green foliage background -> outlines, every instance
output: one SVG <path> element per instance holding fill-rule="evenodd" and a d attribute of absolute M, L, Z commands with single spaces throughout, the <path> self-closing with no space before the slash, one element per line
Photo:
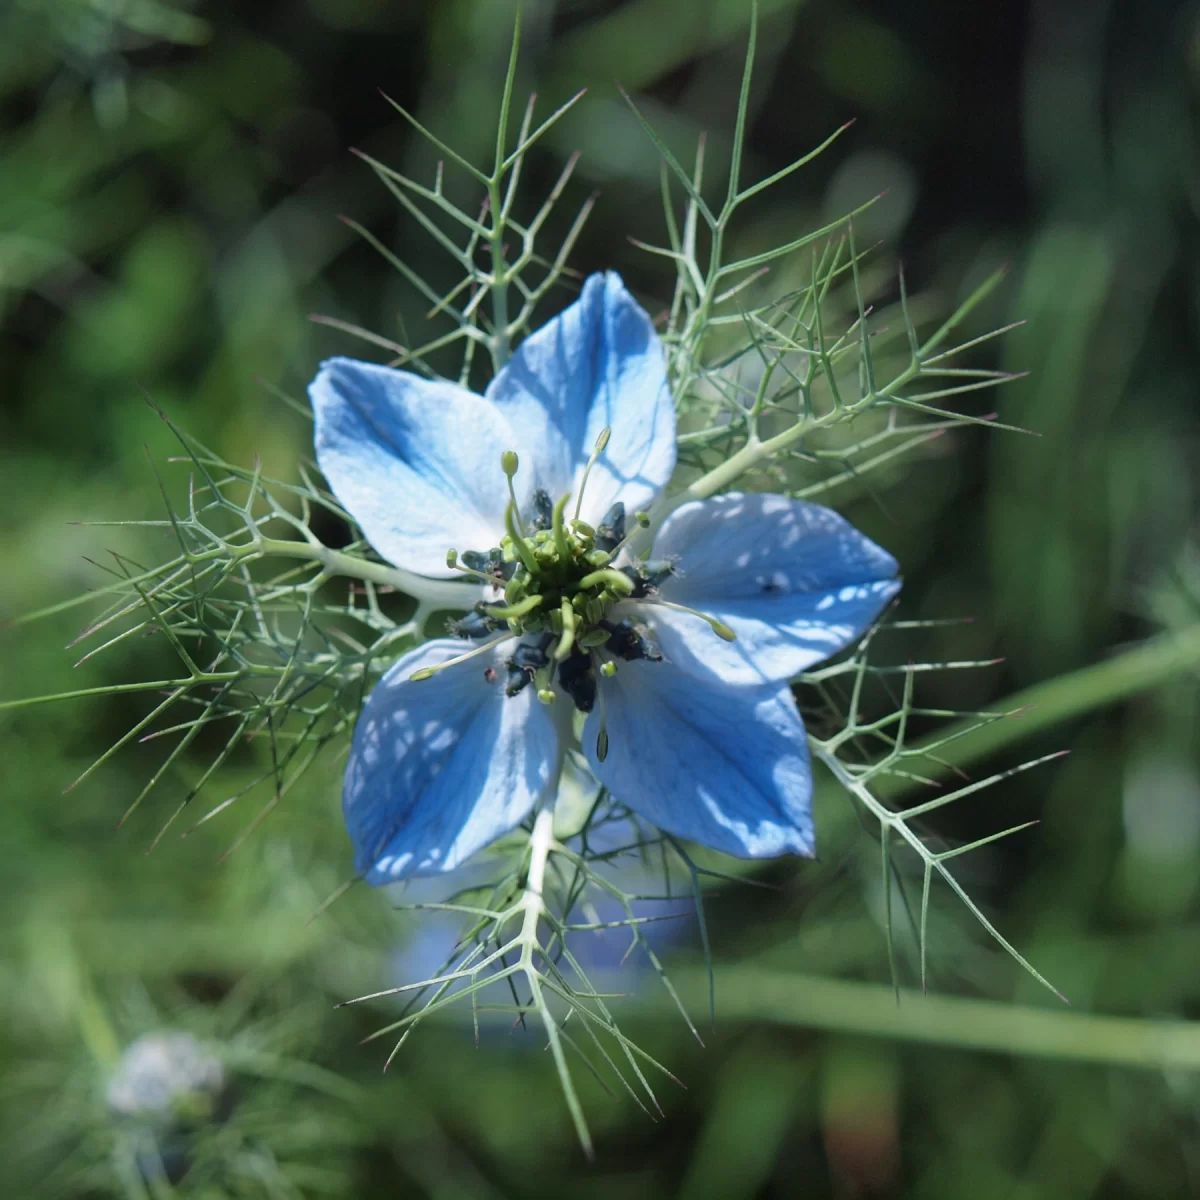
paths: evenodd
<path fill-rule="evenodd" d="M 138 1195 L 139 1175 L 115 1171 L 103 1085 L 121 1047 L 146 1030 L 183 1027 L 221 1046 L 239 1081 L 238 1115 L 212 1135 L 181 1195 L 478 1197 L 647 1196 L 1185 1197 L 1200 1194 L 1200 1053 L 1194 1028 L 1160 1022 L 1200 1017 L 1200 758 L 1197 753 L 1197 226 L 1196 96 L 1200 75 L 1200 6 L 1175 3 L 764 0 L 748 169 L 766 175 L 857 116 L 856 129 L 761 204 L 743 236 L 747 253 L 822 224 L 887 187 L 857 234 L 883 241 L 872 284 L 886 304 L 898 253 L 920 312 L 936 321 L 997 265 L 1013 267 L 979 327 L 1026 320 L 978 364 L 1029 373 L 979 406 L 1042 437 L 956 431 L 911 464 L 830 499 L 904 563 L 903 617 L 975 617 L 929 634 L 918 657 L 1005 660 L 991 669 L 922 679 L 924 704 L 979 709 L 1044 680 L 1069 721 L 1029 717 L 1030 735 L 978 758 L 972 773 L 1063 748 L 1075 753 L 938 816 L 932 831 L 953 843 L 1036 818 L 1033 830 L 964 860 L 959 875 L 1003 931 L 1084 1012 L 1139 1018 L 1120 1027 L 1077 1020 L 992 946 L 953 901 L 931 915 L 933 998 L 890 996 L 876 845 L 837 793 L 819 797 L 820 864 L 772 864 L 759 876 L 771 889 L 721 887 L 708 903 L 717 974 L 717 1023 L 702 1050 L 650 989 L 624 1002 L 640 1041 L 684 1080 L 658 1122 L 582 1079 L 598 1160 L 584 1164 L 537 1036 L 486 1031 L 480 1049 L 459 1019 L 425 1026 L 384 1077 L 379 1045 L 360 1045 L 380 1014 L 333 1003 L 396 982 L 397 958 L 421 927 L 378 894 L 352 891 L 312 924 L 307 918 L 350 872 L 335 761 L 307 777 L 227 859 L 221 859 L 270 797 L 251 795 L 183 841 L 172 836 L 143 856 L 169 809 L 172 781 L 114 835 L 114 825 L 163 756 L 156 741 L 130 748 L 73 792 L 61 789 L 146 711 L 135 696 L 0 712 L 5 814 L 0 827 L 0 1183 L 6 1196 Z M 162 504 L 146 450 L 162 465 L 174 447 L 143 393 L 224 458 L 290 477 L 308 428 L 259 379 L 299 394 L 321 356 L 369 349 L 307 316 L 316 311 L 396 337 L 425 320 L 420 300 L 337 216 L 361 222 L 435 281 L 452 284 L 434 250 L 348 147 L 427 179 L 436 165 L 376 92 L 382 87 L 468 157 L 489 147 L 513 14 L 508 0 L 291 0 L 260 4 L 10 0 L 0 13 L 0 617 L 10 619 L 100 583 L 108 548 L 151 563 L 170 549 L 145 531 L 81 528 L 80 519 L 159 517 Z M 529 196 L 545 194 L 572 150 L 583 152 L 563 213 L 599 193 L 574 261 L 580 271 L 616 266 L 644 297 L 669 298 L 669 279 L 626 235 L 662 242 L 657 159 L 614 89 L 622 82 L 682 154 L 702 129 L 719 160 L 735 106 L 749 5 L 743 0 L 528 0 L 519 90 L 536 90 L 544 113 L 585 85 L 590 94 L 529 161 Z M 170 649 L 149 637 L 72 668 L 78 613 L 0 629 L 0 699 L 163 675 Z M 1135 686 L 1081 670 L 1164 633 L 1176 637 Z M 696 1017 L 708 1006 L 699 950 L 684 939 L 668 960 Z M 250 752 L 229 763 L 211 801 L 233 793 L 260 768 Z M 902 979 L 915 981 L 911 940 L 900 939 Z"/>

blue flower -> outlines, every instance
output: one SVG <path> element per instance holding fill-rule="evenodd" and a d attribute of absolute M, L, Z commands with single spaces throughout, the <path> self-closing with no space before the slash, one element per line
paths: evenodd
<path fill-rule="evenodd" d="M 399 567 L 441 579 L 465 571 L 487 587 L 483 599 L 457 627 L 461 637 L 427 641 L 393 663 L 370 697 L 356 726 L 342 804 L 360 872 L 372 885 L 455 868 L 518 823 L 553 791 L 580 711 L 582 748 L 595 775 L 625 804 L 668 833 L 744 858 L 813 852 L 811 778 L 805 731 L 787 681 L 858 638 L 899 587 L 896 561 L 828 508 L 775 495 L 732 493 L 675 507 L 644 550 L 646 511 L 667 484 L 675 464 L 676 426 L 662 346 L 648 318 L 614 273 L 589 277 L 579 300 L 523 342 L 481 397 L 450 383 L 344 358 L 327 360 L 311 386 L 318 461 L 332 489 L 378 552 Z"/>

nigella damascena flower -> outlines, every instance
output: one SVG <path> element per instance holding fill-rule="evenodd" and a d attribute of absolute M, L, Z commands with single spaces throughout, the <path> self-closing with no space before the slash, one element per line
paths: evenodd
<path fill-rule="evenodd" d="M 828 508 L 775 495 L 732 493 L 675 507 L 644 551 L 646 514 L 675 466 L 676 426 L 662 347 L 649 319 L 613 273 L 589 277 L 579 300 L 525 340 L 481 397 L 453 384 L 343 358 L 328 360 L 312 384 L 317 459 L 332 489 L 378 552 L 400 568 L 442 578 L 465 571 L 487 586 L 483 600 L 457 627 L 460 638 L 431 640 L 400 657 L 374 689 L 357 724 L 345 779 L 343 807 L 359 870 L 373 885 L 454 868 L 519 822 L 555 789 L 576 710 L 587 714 L 580 738 L 591 769 L 619 800 L 666 832 L 745 858 L 812 852 L 811 777 L 805 732 L 787 680 L 855 640 L 899 588 L 896 561 Z"/>

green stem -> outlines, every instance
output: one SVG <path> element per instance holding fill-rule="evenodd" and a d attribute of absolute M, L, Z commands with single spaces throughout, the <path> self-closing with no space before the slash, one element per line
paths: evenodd
<path fill-rule="evenodd" d="M 742 963 L 722 974 L 719 1005 L 725 1021 L 755 1021 L 787 1026 L 799 1026 L 1014 1055 L 1156 1069 L 1169 1067 L 1200 1071 L 1200 1022 L 1107 1016 L 1015 1005 L 1008 1003 L 901 991 L 899 1004 L 891 986 L 830 979 Z M 673 972 L 673 980 L 685 1002 L 708 1004 L 708 972 L 688 967 Z M 670 999 L 649 990 L 640 1000 L 646 1014 L 678 1017 Z"/>
<path fill-rule="evenodd" d="M 251 676 L 278 677 L 278 669 L 248 663 L 235 671 L 221 672 L 201 672 L 183 679 L 150 681 L 123 684 L 105 685 L 65 692 L 1 701 L 0 710 L 14 709 L 67 700 L 148 691 L 171 691 L 204 686 L 212 686 L 235 682 Z"/>
<path fill-rule="evenodd" d="M 760 463 L 790 448 L 806 436 L 839 422 L 849 420 L 868 408 L 898 392 L 920 373 L 921 362 L 915 357 L 908 367 L 886 386 L 871 391 L 853 404 L 833 408 L 819 416 L 800 420 L 773 437 L 763 440 L 754 438 L 728 459 L 692 483 L 688 488 L 673 499 L 674 505 L 697 499 L 704 499 L 724 490 Z"/>
<path fill-rule="evenodd" d="M 544 977 L 537 967 L 534 956 L 542 952 L 538 934 L 539 921 L 548 914 L 544 898 L 545 876 L 550 854 L 556 847 L 553 834 L 553 805 L 541 809 L 536 817 L 530 840 L 530 860 L 525 888 L 519 904 L 523 912 L 522 928 L 517 940 L 521 947 L 519 968 L 524 974 L 530 990 L 530 1003 L 540 1016 L 572 1121 L 585 1154 L 590 1160 L 593 1156 L 593 1145 L 580 1102 L 572 1083 L 558 1024 L 546 1001 L 543 988 Z"/>
<path fill-rule="evenodd" d="M 318 543 L 262 538 L 236 548 L 235 557 L 247 559 L 270 556 L 288 557 L 319 562 L 329 574 L 354 578 L 386 586 L 392 586 L 422 602 L 442 604 L 449 609 L 469 609 L 478 598 L 480 590 L 460 581 L 431 579 L 387 564 L 377 563 L 326 547 Z M 215 557 L 215 552 L 205 552 Z"/>

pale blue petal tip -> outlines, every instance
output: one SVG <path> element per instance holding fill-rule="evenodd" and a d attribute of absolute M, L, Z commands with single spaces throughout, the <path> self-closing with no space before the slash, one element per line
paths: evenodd
<path fill-rule="evenodd" d="M 395 565 L 428 576 L 447 577 L 446 549 L 487 548 L 502 531 L 507 486 L 499 465 L 502 451 L 513 448 L 514 435 L 503 415 L 487 401 L 453 384 L 425 379 L 407 372 L 345 358 L 333 358 L 325 361 L 309 389 L 314 411 L 316 457 L 331 489 L 377 551 Z"/>

